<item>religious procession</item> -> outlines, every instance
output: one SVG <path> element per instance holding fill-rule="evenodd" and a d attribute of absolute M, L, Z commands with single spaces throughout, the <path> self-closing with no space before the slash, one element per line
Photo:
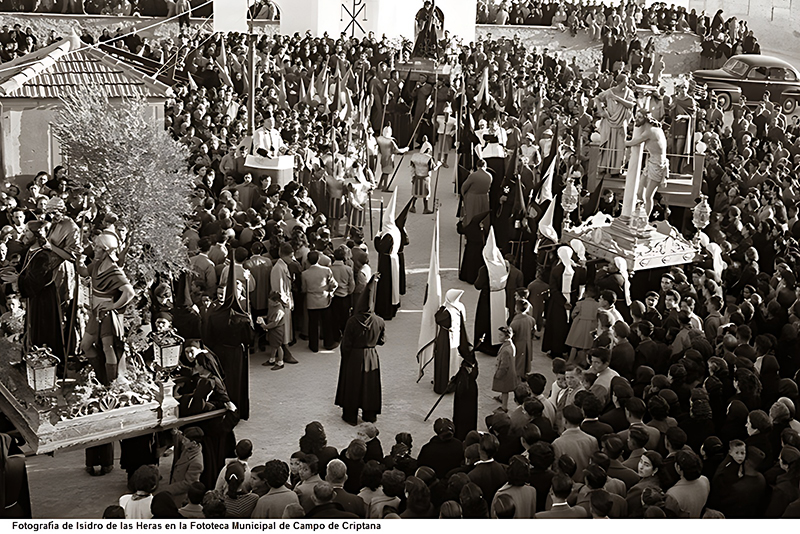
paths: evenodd
<path fill-rule="evenodd" d="M 800 518 L 800 291 L 793 271 L 800 268 L 800 114 L 800 57 L 772 48 L 775 36 L 757 35 L 740 14 L 688 4 L 497 0 L 342 3 L 339 21 L 309 7 L 319 1 L 159 0 L 113 2 L 0 2 L 0 160 L 0 466 L 4 519 L 80 517 L 128 520 L 173 519 Z"/>

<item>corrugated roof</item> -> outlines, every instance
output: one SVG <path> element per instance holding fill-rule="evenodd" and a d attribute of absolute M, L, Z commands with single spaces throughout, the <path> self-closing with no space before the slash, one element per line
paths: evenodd
<path fill-rule="evenodd" d="M 151 97 L 165 98 L 171 94 L 171 89 L 166 85 L 98 49 L 85 47 L 72 41 L 59 42 L 34 53 L 22 57 L 8 64 L 0 65 L 0 97 L 9 98 L 59 98 L 81 86 L 94 85 L 101 85 L 110 98 L 131 97 L 140 94 Z"/>

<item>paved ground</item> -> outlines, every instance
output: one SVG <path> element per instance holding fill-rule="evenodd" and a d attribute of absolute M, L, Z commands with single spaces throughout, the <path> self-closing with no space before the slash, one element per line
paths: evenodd
<path fill-rule="evenodd" d="M 318 419 L 325 427 L 330 444 L 341 450 L 356 436 L 356 429 L 342 422 L 339 408 L 333 404 L 338 374 L 339 350 L 312 354 L 301 340 L 292 350 L 301 363 L 276 372 L 262 365 L 266 355 L 258 354 L 251 358 L 251 418 L 236 428 L 237 438 L 250 438 L 255 445 L 254 464 L 277 458 L 285 460 L 298 448 L 298 440 L 308 422 Z M 428 268 L 434 215 L 422 215 L 421 204 L 417 214 L 410 214 L 407 226 L 412 244 L 405 249 L 408 289 L 397 317 L 387 324 L 387 344 L 380 348 L 383 390 L 383 410 L 377 421 L 385 451 L 392 446 L 396 432 L 407 431 L 414 436 L 414 455 L 432 435 L 432 419 L 452 415 L 452 395 L 442 401 L 429 422 L 422 421 L 438 397 L 431 389 L 432 370 L 417 384 L 418 368 L 415 356 Z M 29 459 L 28 468 L 35 517 L 46 518 L 76 517 L 99 518 L 104 508 L 126 492 L 124 471 L 117 469 L 103 477 L 92 478 L 83 471 L 83 451 Z M 443 291 L 454 287 L 466 290 L 463 300 L 467 308 L 470 336 L 478 291 L 457 279 L 459 237 L 455 229 L 456 198 L 453 193 L 454 169 L 441 168 L 437 196 L 440 206 L 440 262 Z M 479 354 L 479 419 L 498 407 L 490 389 L 495 359 Z M 398 190 L 398 211 L 411 196 L 410 174 L 407 156 L 395 180 Z M 534 363 L 536 369 L 550 377 L 550 359 L 539 354 Z M 379 196 L 374 199 L 374 229 L 378 232 Z M 171 457 L 162 461 L 162 473 L 167 478 Z M 383 193 L 384 202 L 388 203 L 390 195 Z"/>

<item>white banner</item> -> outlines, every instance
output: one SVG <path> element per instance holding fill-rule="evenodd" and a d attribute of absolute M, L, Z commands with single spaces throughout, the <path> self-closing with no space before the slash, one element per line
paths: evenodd
<path fill-rule="evenodd" d="M 214 32 L 231 32 L 248 33 L 248 0 L 214 0 L 213 5 L 213 18 Z"/>

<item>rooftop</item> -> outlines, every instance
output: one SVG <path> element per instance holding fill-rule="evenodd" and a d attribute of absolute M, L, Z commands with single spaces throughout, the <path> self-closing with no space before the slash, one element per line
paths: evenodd
<path fill-rule="evenodd" d="M 57 99 L 82 86 L 99 85 L 103 87 L 109 98 L 121 98 L 142 95 L 147 97 L 166 98 L 172 94 L 171 88 L 148 75 L 98 49 L 84 45 L 77 37 L 73 36 L 16 59 L 10 62 L 0 65 L 0 98 Z"/>

